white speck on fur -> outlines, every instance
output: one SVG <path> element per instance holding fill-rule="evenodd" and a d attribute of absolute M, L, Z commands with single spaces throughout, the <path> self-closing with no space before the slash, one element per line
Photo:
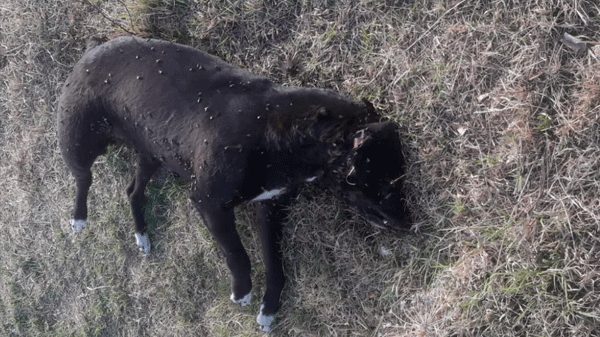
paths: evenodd
<path fill-rule="evenodd" d="M 317 179 L 317 176 L 315 176 L 310 178 L 309 178 L 304 181 L 308 182 L 312 182 Z"/>
<path fill-rule="evenodd" d="M 72 228 L 75 233 L 79 233 L 86 225 L 86 221 L 84 220 L 79 220 L 71 219 L 70 222 Z"/>
<path fill-rule="evenodd" d="M 268 316 L 263 314 L 263 312 L 264 304 L 261 304 L 261 306 L 259 314 L 257 317 L 257 322 L 261 328 L 263 332 L 270 332 L 271 330 L 271 325 L 275 319 L 274 316 Z"/>
<path fill-rule="evenodd" d="M 230 298 L 232 302 L 239 305 L 243 307 L 248 305 L 251 303 L 252 293 L 250 292 L 242 298 L 238 300 L 235 300 L 233 292 L 230 297 Z"/>
<path fill-rule="evenodd" d="M 282 193 L 287 189 L 284 188 L 280 188 L 282 189 L 276 189 L 268 191 L 266 191 L 261 194 L 253 199 L 252 200 L 252 201 L 256 201 L 267 200 L 272 198 Z"/>
<path fill-rule="evenodd" d="M 137 233 L 135 233 L 136 243 L 140 251 L 147 255 L 149 254 L 150 250 L 150 242 L 147 236 L 148 235 L 144 235 Z"/>

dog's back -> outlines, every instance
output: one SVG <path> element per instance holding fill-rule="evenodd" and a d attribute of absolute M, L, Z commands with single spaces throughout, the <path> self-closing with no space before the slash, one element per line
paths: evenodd
<path fill-rule="evenodd" d="M 66 84 L 60 100 L 59 131 L 60 144 L 64 154 L 86 152 L 95 157 L 108 142 L 119 141 L 132 145 L 137 151 L 150 153 L 163 160 L 170 169 L 185 177 L 190 177 L 189 165 L 194 146 L 226 139 L 228 144 L 222 144 L 223 148 L 235 142 L 242 130 L 252 123 L 254 130 L 261 131 L 267 118 L 261 120 L 257 113 L 272 85 L 268 80 L 248 73 L 195 49 L 162 41 L 133 38 L 119 38 L 90 49 L 76 65 Z M 254 138 L 261 132 L 244 133 L 244 137 Z M 217 122 L 228 127 L 212 127 Z"/>
<path fill-rule="evenodd" d="M 332 92 L 315 89 L 301 89 L 289 90 L 273 84 L 267 79 L 249 73 L 194 48 L 157 40 L 147 40 L 130 37 L 121 37 L 90 49 L 75 66 L 65 85 L 59 104 L 59 136 L 61 149 L 68 163 L 73 156 L 95 158 L 111 142 L 123 142 L 143 153 L 147 153 L 159 159 L 171 170 L 188 179 L 193 175 L 190 165 L 201 154 L 210 167 L 210 161 L 222 156 L 221 149 L 239 149 L 236 158 L 247 160 L 240 153 L 262 146 L 269 140 L 277 146 L 288 142 L 299 128 L 309 128 L 315 126 L 322 114 L 312 106 L 326 106 L 328 115 L 353 123 L 367 122 L 367 114 L 356 115 L 356 111 L 363 111 L 359 105 Z"/>

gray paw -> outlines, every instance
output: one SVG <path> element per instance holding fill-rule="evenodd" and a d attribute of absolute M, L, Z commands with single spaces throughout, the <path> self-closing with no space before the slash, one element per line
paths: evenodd
<path fill-rule="evenodd" d="M 149 254 L 151 246 L 148 238 L 147 235 L 143 235 L 138 233 L 135 233 L 136 243 L 140 251 L 147 255 Z"/>
<path fill-rule="evenodd" d="M 275 317 L 272 315 L 273 316 L 264 315 L 263 312 L 264 304 L 261 304 L 261 306 L 259 314 L 257 317 L 257 322 L 259 325 L 262 331 L 267 332 L 271 332 L 271 325 L 274 321 Z"/>
<path fill-rule="evenodd" d="M 79 220 L 71 219 L 70 222 L 72 228 L 75 233 L 79 233 L 82 229 L 86 227 L 86 221 L 84 220 Z"/>

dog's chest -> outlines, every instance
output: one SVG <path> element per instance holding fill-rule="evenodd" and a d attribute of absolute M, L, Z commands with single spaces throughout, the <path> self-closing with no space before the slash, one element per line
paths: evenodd
<path fill-rule="evenodd" d="M 289 188 L 287 187 L 280 187 L 282 188 L 277 188 L 263 191 L 262 193 L 252 199 L 251 201 L 262 201 L 267 200 L 274 199 L 288 192 Z M 315 181 L 318 177 L 317 176 L 313 176 L 304 180 L 305 183 L 310 183 Z"/>
<path fill-rule="evenodd" d="M 283 194 L 288 189 L 284 187 L 282 188 L 274 189 L 267 191 L 265 191 L 250 201 L 262 201 L 272 199 Z"/>

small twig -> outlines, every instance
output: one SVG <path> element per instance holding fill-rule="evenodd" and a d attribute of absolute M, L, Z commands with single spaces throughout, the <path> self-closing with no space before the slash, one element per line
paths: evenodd
<path fill-rule="evenodd" d="M 405 50 L 408 51 L 418 42 L 427 35 L 446 15 L 455 9 L 460 5 L 466 1 L 467 0 L 464 0 L 458 3 L 450 9 L 443 13 L 430 28 L 416 40 Z"/>
<path fill-rule="evenodd" d="M 136 34 L 125 27 L 124 27 L 118 22 L 107 15 L 105 13 L 100 7 L 98 4 L 95 4 L 90 1 L 91 0 L 87 0 L 84 2 L 91 6 L 96 8 L 102 17 L 109 21 L 114 25 L 126 32 L 132 35 Z M 131 14 L 126 4 L 121 1 L 117 1 L 121 4 L 122 4 L 127 12 L 130 21 L 131 27 L 133 27 L 133 23 Z"/>

